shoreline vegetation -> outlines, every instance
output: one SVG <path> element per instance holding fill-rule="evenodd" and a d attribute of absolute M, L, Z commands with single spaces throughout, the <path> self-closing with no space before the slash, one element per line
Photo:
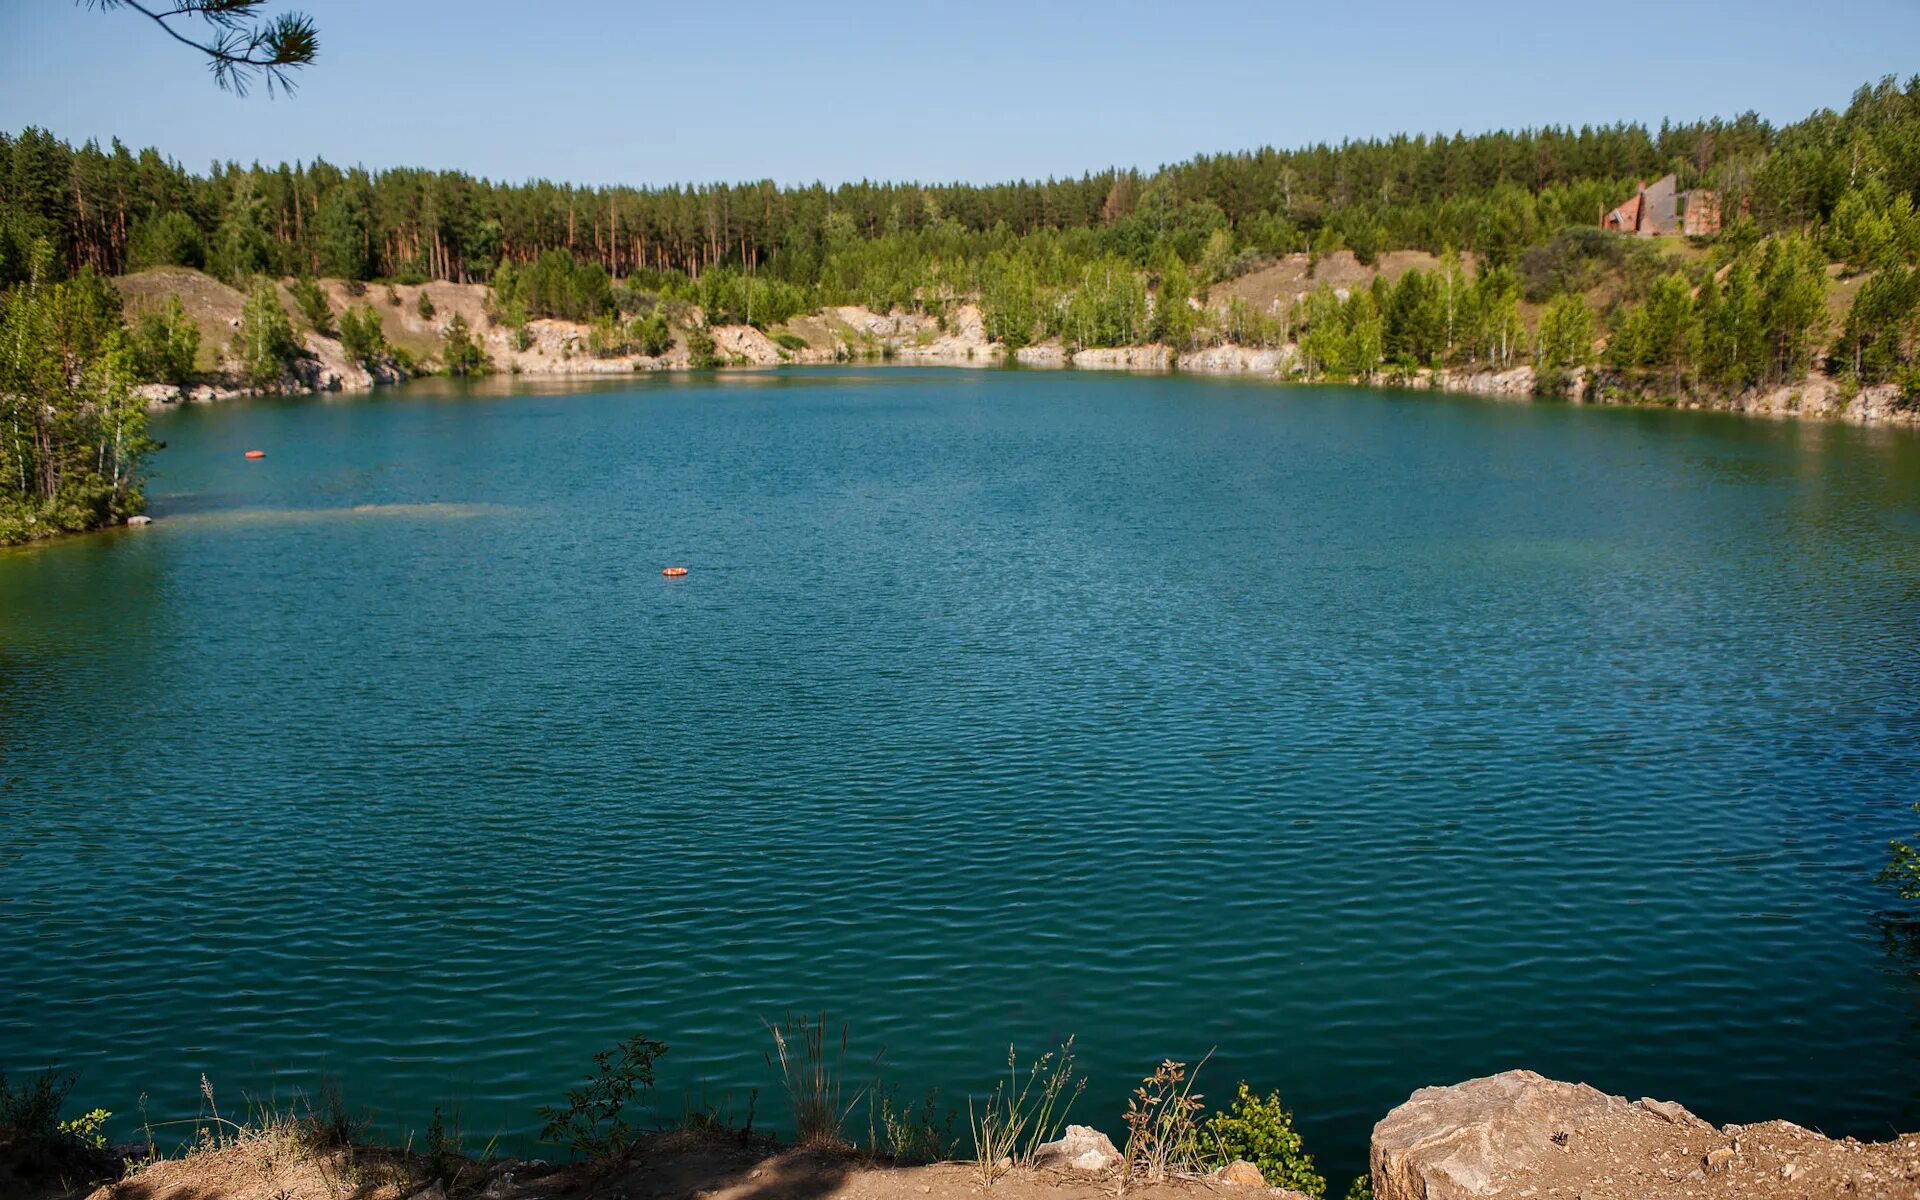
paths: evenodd
<path fill-rule="evenodd" d="M 1757 117 L 1410 137 L 1200 157 L 1158 169 L 1004 184 L 707 185 L 647 188 L 498 183 L 452 171 L 218 164 L 197 175 L 152 149 L 69 144 L 38 128 L 0 138 L 0 544 L 119 523 L 139 513 L 146 407 L 247 394 L 368 389 L 423 373 L 560 375 L 864 360 L 1184 371 L 1893 423 L 1920 422 L 1920 86 L 1918 78 L 1863 86 L 1847 105 L 1777 129 Z"/>
<path fill-rule="evenodd" d="M 952 1097 L 936 1089 L 908 1099 L 887 1079 L 883 1055 L 850 1058 L 848 1032 L 820 1014 L 769 1023 L 769 1091 L 785 1098 L 785 1125 L 778 1136 L 761 1124 L 761 1090 L 740 1097 L 684 1092 L 676 1110 L 659 1093 L 658 1070 L 670 1047 L 637 1034 L 595 1055 L 582 1081 L 539 1112 L 544 1158 L 516 1158 L 464 1127 L 458 1106 L 435 1107 L 398 1141 L 369 1138 L 376 1113 L 352 1108 L 338 1085 L 323 1082 L 318 1094 L 232 1102 L 202 1073 L 194 1116 L 154 1121 L 141 1094 L 137 1140 L 110 1141 L 110 1111 L 66 1115 L 75 1078 L 48 1071 L 12 1081 L 0 1073 L 0 1192 L 27 1200 L 543 1200 L 548 1197 L 702 1197 L 711 1200 L 941 1200 L 1255 1197 L 1267 1200 L 1443 1200 L 1560 1194 L 1603 1200 L 1729 1196 L 1892 1195 L 1920 1170 L 1920 1142 L 1835 1140 L 1783 1121 L 1716 1127 L 1669 1100 L 1629 1100 L 1520 1070 L 1416 1092 L 1374 1125 L 1366 1168 L 1342 1185 L 1322 1171 L 1279 1094 L 1240 1083 L 1221 1100 L 1203 1080 L 1211 1054 L 1194 1065 L 1167 1060 L 1142 1076 L 1118 1113 L 1088 1114 L 1073 1041 L 1030 1058 L 1010 1047 L 997 1083 Z"/>

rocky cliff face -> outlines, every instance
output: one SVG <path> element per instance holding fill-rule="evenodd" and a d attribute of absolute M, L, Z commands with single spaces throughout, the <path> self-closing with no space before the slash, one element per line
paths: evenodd
<path fill-rule="evenodd" d="M 1371 1164 L 1377 1200 L 1512 1200 L 1559 1197 L 1569 1200 L 1824 1200 L 1842 1197 L 1911 1199 L 1920 1193 L 1920 1137 L 1871 1144 L 1831 1139 L 1784 1121 L 1717 1127 L 1673 1103 L 1648 1098 L 1632 1102 L 1585 1085 L 1557 1082 L 1528 1071 L 1512 1071 L 1447 1087 L 1421 1088 L 1374 1127 Z"/>

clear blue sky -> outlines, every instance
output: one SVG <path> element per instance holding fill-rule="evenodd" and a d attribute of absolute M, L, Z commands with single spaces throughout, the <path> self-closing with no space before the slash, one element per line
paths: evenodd
<path fill-rule="evenodd" d="M 1775 0 L 1623 0 L 1577 5 L 1560 0 L 1340 0 L 1178 4 L 1005 2 L 963 4 L 653 3 L 644 0 L 509 4 L 498 0 L 313 0 L 297 5 L 318 19 L 323 51 L 294 98 L 235 98 L 216 90 L 194 55 L 132 12 L 100 13 L 66 0 L 0 0 L 0 127 L 44 126 L 71 140 L 117 136 L 136 148 L 151 144 L 198 170 L 211 161 L 324 157 L 341 165 L 454 167 L 497 178 L 642 183 L 772 178 L 783 183 L 864 178 L 987 181 L 1175 161 L 1195 153 L 1388 134 L 1734 114 L 1751 108 L 1777 123 L 1844 102 L 1862 81 L 1920 71 L 1920 0 L 1840 0 L 1817 6 Z"/>

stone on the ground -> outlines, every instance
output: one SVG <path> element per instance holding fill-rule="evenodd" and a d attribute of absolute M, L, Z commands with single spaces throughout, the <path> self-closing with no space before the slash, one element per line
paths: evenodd
<path fill-rule="evenodd" d="M 1262 1188 L 1266 1187 L 1266 1181 L 1257 1166 L 1243 1159 L 1237 1159 L 1212 1173 L 1211 1179 L 1232 1186 Z"/>
<path fill-rule="evenodd" d="M 1079 1125 L 1068 1125 L 1060 1139 L 1036 1146 L 1033 1158 L 1036 1167 L 1068 1168 L 1084 1172 L 1097 1173 L 1117 1168 L 1121 1163 L 1121 1155 L 1108 1137 L 1096 1129 Z"/>
<path fill-rule="evenodd" d="M 1378 1200 L 1462 1200 L 1494 1194 L 1497 1177 L 1526 1170 L 1529 1163 L 1545 1154 L 1559 1153 L 1567 1132 L 1596 1121 L 1626 1102 L 1587 1086 L 1561 1083 L 1522 1069 L 1473 1080 L 1455 1086 L 1422 1088 L 1378 1123 L 1373 1132 L 1371 1162 Z"/>
<path fill-rule="evenodd" d="M 126 524 L 130 526 L 144 526 L 152 523 L 152 517 L 142 514 L 137 514 L 127 518 Z"/>

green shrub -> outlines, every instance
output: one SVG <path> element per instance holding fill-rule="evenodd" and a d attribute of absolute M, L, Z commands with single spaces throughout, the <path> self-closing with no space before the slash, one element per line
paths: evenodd
<path fill-rule="evenodd" d="M 370 369 L 390 353 L 378 313 L 370 303 L 349 307 L 341 316 L 339 322 L 339 332 L 343 349 L 351 359 Z"/>
<path fill-rule="evenodd" d="M 1345 1200 L 1374 1200 L 1374 1192 L 1370 1175 L 1361 1175 L 1354 1178 L 1347 1191 Z"/>
<path fill-rule="evenodd" d="M 273 283 L 262 281 L 253 290 L 244 305 L 240 328 L 233 340 L 232 351 L 239 363 L 242 376 L 250 386 L 263 389 L 278 386 L 300 356 L 301 350 Z"/>
<path fill-rule="evenodd" d="M 107 1145 L 103 1126 L 112 1113 L 98 1108 L 71 1120 L 62 1120 L 60 1114 L 76 1078 L 50 1070 L 38 1073 L 16 1087 L 10 1084 L 4 1071 L 0 1069 L 0 1144 L 7 1144 L 25 1167 L 36 1170 L 73 1157 L 77 1151 L 103 1151 Z"/>
<path fill-rule="evenodd" d="M 673 334 L 667 315 L 663 310 L 656 308 L 650 315 L 634 322 L 631 328 L 641 353 L 650 357 L 658 357 L 673 349 Z"/>
<path fill-rule="evenodd" d="M 456 376 L 491 374 L 494 369 L 494 364 L 483 348 L 474 340 L 467 324 L 462 316 L 456 312 L 443 334 L 442 362 L 447 373 Z"/>
<path fill-rule="evenodd" d="M 773 335 L 773 340 L 782 348 L 791 351 L 807 350 L 809 344 L 805 338 L 792 332 L 782 331 Z"/>
<path fill-rule="evenodd" d="M 417 298 L 416 307 L 419 316 L 425 320 L 432 320 L 436 315 L 437 310 L 428 291 L 423 287 Z"/>
<path fill-rule="evenodd" d="M 1325 1195 L 1326 1181 L 1318 1172 L 1277 1090 L 1263 1098 L 1255 1094 L 1242 1081 L 1228 1110 L 1215 1112 L 1203 1125 L 1202 1136 L 1210 1153 L 1222 1164 L 1241 1158 L 1258 1167 L 1268 1186 L 1294 1189 L 1318 1200 Z"/>
<path fill-rule="evenodd" d="M 197 268 L 203 265 L 205 254 L 204 243 L 199 229 L 187 214 L 177 211 L 168 211 L 135 223 L 129 239 L 129 269 L 136 271 L 150 267 L 170 265 Z"/>
<path fill-rule="evenodd" d="M 688 330 L 686 339 L 690 366 L 695 369 L 711 369 L 720 366 L 716 343 L 707 329 L 695 327 Z"/>
<path fill-rule="evenodd" d="M 200 328 L 187 316 L 179 296 L 170 295 L 165 310 L 143 314 L 135 324 L 130 340 L 135 372 L 141 380 L 184 386 L 193 378 L 200 342 Z"/>
<path fill-rule="evenodd" d="M 545 1124 L 540 1135 L 542 1141 L 565 1148 L 592 1160 L 626 1156 L 634 1142 L 628 1117 L 630 1104 L 643 1106 L 655 1083 L 655 1063 L 669 1051 L 665 1044 L 636 1034 L 617 1046 L 594 1056 L 595 1070 L 583 1085 L 568 1090 L 566 1107 L 543 1106 L 538 1112 Z"/>
<path fill-rule="evenodd" d="M 949 1106 L 942 1117 L 938 1105 L 938 1089 L 931 1089 L 919 1105 L 896 1106 L 897 1086 L 874 1091 L 870 1108 L 869 1151 L 876 1155 L 884 1155 L 899 1165 L 916 1165 L 944 1161 L 950 1157 L 956 1143 L 953 1128 L 958 1116 L 957 1110 Z"/>
<path fill-rule="evenodd" d="M 302 276 L 290 284 L 290 292 L 303 316 L 315 332 L 325 332 L 331 328 L 333 317 L 332 309 L 325 293 L 311 277 Z"/>

